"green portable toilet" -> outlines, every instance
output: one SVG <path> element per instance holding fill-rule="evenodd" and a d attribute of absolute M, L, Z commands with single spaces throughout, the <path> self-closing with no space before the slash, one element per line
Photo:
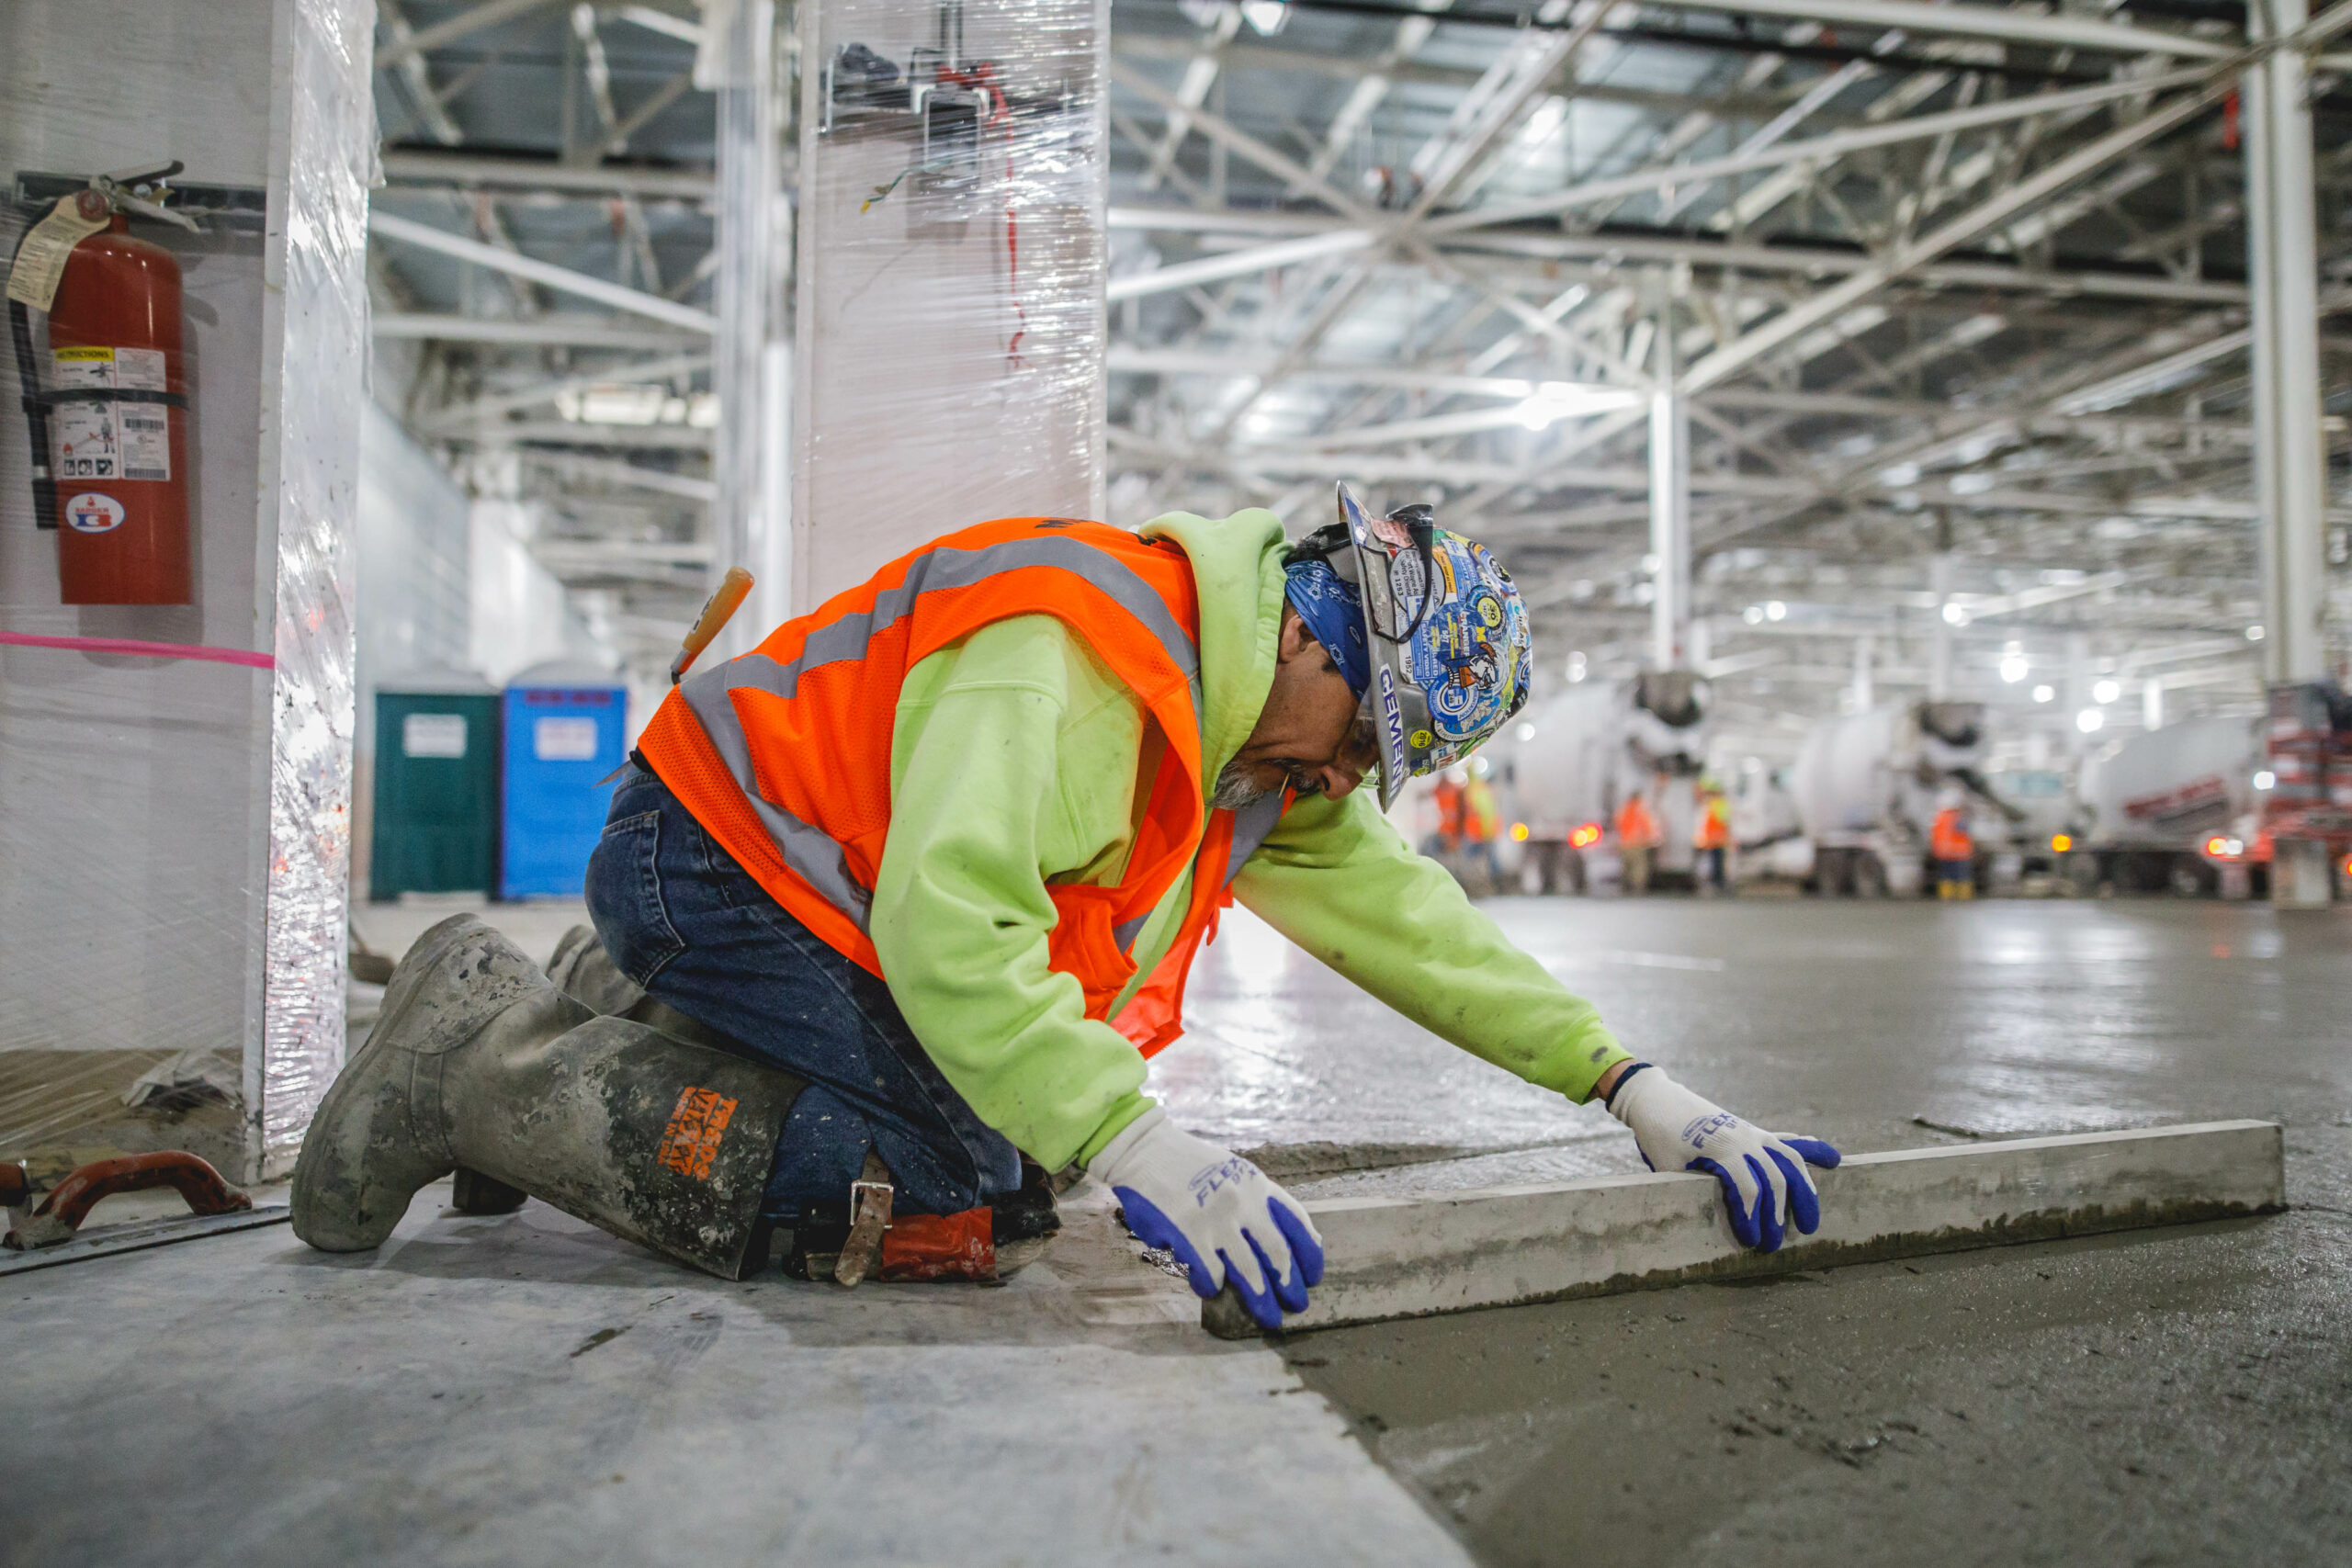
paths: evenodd
<path fill-rule="evenodd" d="M 500 785 L 500 691 L 471 671 L 433 671 L 388 682 L 377 688 L 370 898 L 385 902 L 407 892 L 471 892 L 488 896 L 497 886 Z"/>

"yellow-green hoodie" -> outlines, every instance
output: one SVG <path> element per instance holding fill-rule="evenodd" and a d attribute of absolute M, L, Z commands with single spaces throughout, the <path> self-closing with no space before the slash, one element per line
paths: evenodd
<path fill-rule="evenodd" d="M 1145 709 L 1059 619 L 1032 615 L 992 624 L 916 664 L 902 685 L 894 727 L 891 821 L 871 906 L 870 933 L 895 1001 L 939 1068 L 983 1120 L 1050 1170 L 1091 1156 L 1152 1102 L 1140 1092 L 1146 1066 L 1132 1043 L 1105 1023 L 1086 1019 L 1078 982 L 1047 967 L 1047 937 L 1056 919 L 1047 886 L 1119 881 L 1148 784 Z M 1297 800 L 1234 881 L 1235 897 L 1299 946 L 1418 1023 L 1493 1064 L 1582 1102 L 1605 1069 L 1626 1055 L 1589 1005 L 1509 942 L 1442 868 L 1408 848 L 1364 788 L 1342 799 Z M 1171 513 L 1141 531 L 1183 548 L 1200 589 L 1204 793 L 1253 728 L 1272 685 L 1283 594 L 1282 525 L 1271 513 L 1252 508 L 1220 521 Z M 1190 899 L 1189 874 L 1167 893 L 1133 947 L 1139 985 L 1164 955 Z"/>

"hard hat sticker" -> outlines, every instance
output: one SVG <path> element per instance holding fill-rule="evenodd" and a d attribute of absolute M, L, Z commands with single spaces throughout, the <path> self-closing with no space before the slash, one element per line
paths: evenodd
<path fill-rule="evenodd" d="M 63 514 L 67 525 L 77 532 L 86 534 L 103 534 L 119 527 L 126 520 L 125 509 L 120 502 L 107 494 L 85 492 L 72 497 L 65 504 Z"/>

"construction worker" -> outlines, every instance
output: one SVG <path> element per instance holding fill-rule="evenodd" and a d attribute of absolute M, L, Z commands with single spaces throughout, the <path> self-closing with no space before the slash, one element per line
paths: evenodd
<path fill-rule="evenodd" d="M 1960 797 L 1947 793 L 1931 824 L 1929 850 L 1935 871 L 1939 899 L 1973 899 L 1974 888 L 1974 847 Z"/>
<path fill-rule="evenodd" d="M 1457 769 L 1448 771 L 1440 775 L 1432 790 L 1438 818 L 1436 843 L 1439 852 L 1448 856 L 1458 853 L 1465 841 L 1467 831 L 1467 801 L 1465 790 L 1466 773 Z"/>
<path fill-rule="evenodd" d="M 1623 868 L 1623 886 L 1628 894 L 1645 894 L 1650 886 L 1655 852 L 1663 840 L 1662 830 L 1643 793 L 1630 793 L 1617 812 L 1615 825 Z"/>
<path fill-rule="evenodd" d="M 1464 834 L 1470 862 L 1482 868 L 1489 889 L 1500 879 L 1497 848 L 1501 828 L 1499 811 L 1494 792 L 1482 773 L 1483 761 L 1470 768 L 1468 780 L 1463 787 L 1464 813 Z"/>
<path fill-rule="evenodd" d="M 1700 883 L 1702 890 L 1721 891 L 1725 886 L 1725 866 L 1730 838 L 1730 805 L 1719 784 L 1712 779 L 1702 779 L 1699 817 L 1694 829 L 1694 845 L 1700 859 Z"/>
<path fill-rule="evenodd" d="M 936 1272 L 986 1277 L 1007 1214 L 1035 1216 L 1037 1170 L 1103 1181 L 1140 1240 L 1170 1249 L 1204 1297 L 1231 1286 L 1261 1324 L 1303 1310 L 1322 1269 L 1322 1243 L 1304 1207 L 1247 1159 L 1180 1130 L 1143 1091 L 1147 1058 L 1178 1037 L 1184 976 L 1227 895 L 1410 1020 L 1568 1100 L 1605 1100 L 1655 1168 L 1714 1173 L 1742 1240 L 1767 1248 L 1818 1222 L 1808 1163 L 1837 1163 L 1827 1145 L 1764 1133 L 1629 1056 L 1588 1005 L 1508 942 L 1440 867 L 1410 852 L 1381 812 L 1409 776 L 1455 764 L 1522 705 L 1532 665 L 1525 609 L 1487 550 L 1436 526 L 1426 506 L 1368 516 L 1340 487 L 1341 522 L 1289 546 L 1272 513 L 1163 516 L 1136 533 L 1052 517 L 997 521 L 942 537 L 674 689 L 646 727 L 588 869 L 587 900 L 603 952 L 643 999 L 609 1017 L 557 987 L 496 932 L 461 914 L 424 934 L 389 983 L 378 1026 L 327 1093 L 305 1140 L 292 1186 L 294 1230 L 315 1247 L 349 1252 L 382 1243 L 420 1186 L 457 1168 L 459 1199 L 510 1205 L 527 1193 L 712 1273 L 745 1279 L 765 1260 L 771 1231 L 791 1231 L 787 1264 L 850 1284 L 918 1242 Z M 1377 771 L 1379 804 L 1355 787 Z"/>

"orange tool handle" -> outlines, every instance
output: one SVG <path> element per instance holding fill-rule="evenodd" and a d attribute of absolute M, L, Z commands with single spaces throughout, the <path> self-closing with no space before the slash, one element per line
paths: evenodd
<path fill-rule="evenodd" d="M 701 652 L 710 644 L 740 608 L 753 587 L 754 580 L 750 572 L 740 566 L 729 567 L 705 604 L 672 665 L 669 676 L 675 686 Z"/>

